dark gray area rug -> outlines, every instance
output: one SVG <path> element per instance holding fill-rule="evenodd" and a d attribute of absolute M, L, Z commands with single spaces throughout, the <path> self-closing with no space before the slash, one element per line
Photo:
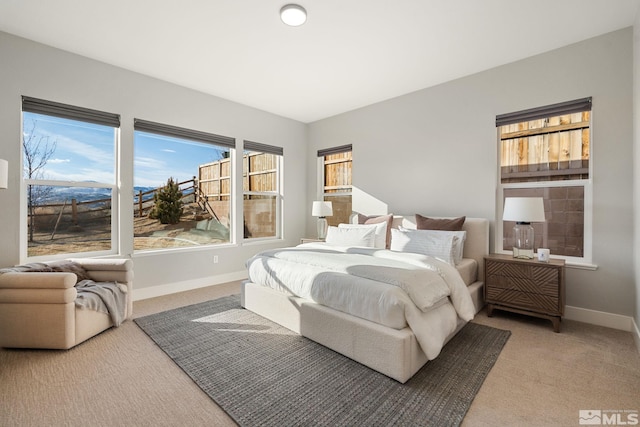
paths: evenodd
<path fill-rule="evenodd" d="M 135 319 L 136 323 L 221 407 L 241 426 L 456 426 L 461 423 L 470 405 L 509 337 L 511 332 L 472 323 L 467 324 L 445 347 L 438 358 L 429 362 L 404 385 L 253 313 L 240 307 L 239 296 L 235 295 Z"/>

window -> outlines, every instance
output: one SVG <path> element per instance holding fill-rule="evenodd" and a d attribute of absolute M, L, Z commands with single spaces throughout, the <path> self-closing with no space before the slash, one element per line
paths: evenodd
<path fill-rule="evenodd" d="M 243 169 L 243 195 L 244 239 L 257 238 L 280 237 L 280 214 L 282 205 L 280 174 L 283 152 L 282 148 L 244 140 Z"/>
<path fill-rule="evenodd" d="M 329 225 L 336 226 L 341 223 L 348 223 L 352 212 L 352 145 L 347 145 L 318 151 L 319 167 L 321 174 L 320 180 L 321 186 L 320 192 L 322 200 L 332 202 L 333 216 L 326 218 Z"/>
<path fill-rule="evenodd" d="M 232 218 L 231 211 L 231 179 L 233 170 L 232 163 L 235 142 L 233 138 L 136 119 L 134 123 L 134 250 L 139 251 L 186 247 L 227 243 L 231 241 Z"/>
<path fill-rule="evenodd" d="M 85 253 L 116 253 L 118 247 L 117 212 L 118 190 L 116 180 L 116 154 L 119 137 L 120 115 L 22 96 L 23 124 L 22 146 L 23 150 L 23 177 L 26 193 L 24 200 L 26 226 L 24 239 L 27 257 L 52 256 Z"/>
<path fill-rule="evenodd" d="M 533 224 L 535 231 L 535 248 L 549 248 L 552 254 L 562 256 L 570 260 L 591 262 L 590 228 L 591 218 L 591 174 L 590 153 L 592 145 L 591 136 L 591 97 L 498 116 L 496 120 L 499 144 L 500 190 L 502 206 L 506 197 L 542 197 L 544 201 L 546 223 Z M 502 246 L 501 250 L 511 250 L 513 243 L 513 222 L 506 221 L 498 229 L 501 235 L 497 240 L 497 246 Z"/>

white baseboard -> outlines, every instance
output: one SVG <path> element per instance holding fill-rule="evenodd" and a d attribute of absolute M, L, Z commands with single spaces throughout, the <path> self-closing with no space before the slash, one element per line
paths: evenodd
<path fill-rule="evenodd" d="M 142 300 L 176 293 L 234 281 L 247 279 L 247 272 L 245 270 L 236 272 L 219 275 L 192 280 L 142 288 L 140 289 L 135 289 L 135 282 L 132 296 L 134 301 Z"/>
<path fill-rule="evenodd" d="M 637 325 L 634 319 L 632 319 L 632 324 L 633 328 L 632 333 L 638 351 L 640 354 L 640 328 L 638 324 Z"/>
<path fill-rule="evenodd" d="M 577 321 L 611 328 L 631 332 L 633 332 L 634 327 L 634 322 L 633 317 L 604 312 L 571 306 L 565 306 L 564 318 Z"/>

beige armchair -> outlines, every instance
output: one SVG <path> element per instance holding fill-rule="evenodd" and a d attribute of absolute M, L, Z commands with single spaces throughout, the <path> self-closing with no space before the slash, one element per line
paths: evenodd
<path fill-rule="evenodd" d="M 113 326 L 112 320 L 108 314 L 88 309 L 77 308 L 75 304 L 77 293 L 75 286 L 76 282 L 76 274 L 67 272 L 7 272 L 0 275 L 0 347 L 23 348 L 68 349 Z M 104 281 L 116 281 L 127 286 L 125 319 L 132 317 L 132 300 L 133 262 L 128 259 L 72 259 L 85 269 L 91 279 L 97 282 Z"/>

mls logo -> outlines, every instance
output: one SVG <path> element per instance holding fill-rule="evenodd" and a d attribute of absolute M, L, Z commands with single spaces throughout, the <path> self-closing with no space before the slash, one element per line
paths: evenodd
<path fill-rule="evenodd" d="M 579 425 L 602 425 L 602 417 L 601 410 L 579 410 Z"/>
<path fill-rule="evenodd" d="M 579 410 L 579 425 L 614 425 L 619 426 L 638 425 L 639 421 L 638 412 L 637 410 Z"/>

